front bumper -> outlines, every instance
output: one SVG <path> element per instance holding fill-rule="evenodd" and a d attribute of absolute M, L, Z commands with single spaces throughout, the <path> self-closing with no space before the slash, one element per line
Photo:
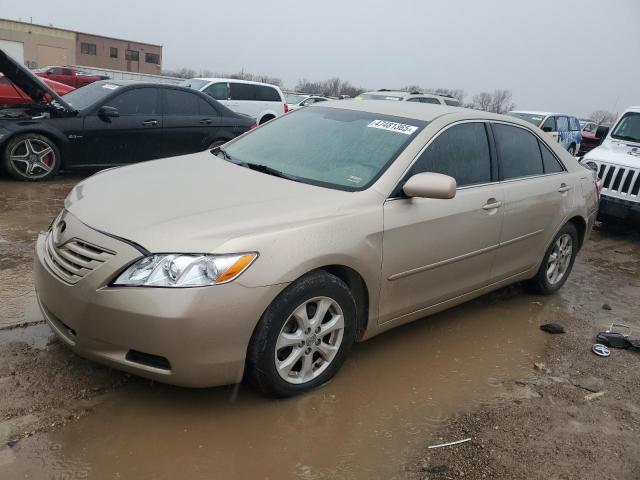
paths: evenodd
<path fill-rule="evenodd" d="M 608 196 L 603 194 L 600 199 L 599 216 L 600 218 L 605 217 L 615 217 L 621 219 L 635 221 L 640 221 L 640 202 L 635 202 Z"/>
<path fill-rule="evenodd" d="M 126 266 L 143 255 L 135 247 L 90 229 L 68 213 L 65 218 L 68 230 L 72 235 L 115 252 L 114 257 L 73 284 L 63 281 L 48 264 L 45 234 L 39 236 L 36 247 L 35 272 L 35 284 L 38 302 L 47 322 L 53 330 L 69 347 L 82 356 L 134 374 L 167 383 L 192 387 L 205 387 L 236 383 L 242 379 L 247 348 L 253 331 L 262 314 L 273 299 L 286 285 L 251 288 L 236 283 L 198 288 L 169 288 L 109 287 L 108 283 Z M 158 358 L 166 359 L 167 364 L 151 360 Z"/>

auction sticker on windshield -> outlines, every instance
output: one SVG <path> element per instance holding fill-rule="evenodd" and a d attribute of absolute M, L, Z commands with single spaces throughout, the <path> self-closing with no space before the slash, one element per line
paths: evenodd
<path fill-rule="evenodd" d="M 376 128 L 403 134 L 410 135 L 414 133 L 418 128 L 418 127 L 406 124 L 399 123 L 382 120 L 374 120 L 366 126 L 372 128 Z"/>

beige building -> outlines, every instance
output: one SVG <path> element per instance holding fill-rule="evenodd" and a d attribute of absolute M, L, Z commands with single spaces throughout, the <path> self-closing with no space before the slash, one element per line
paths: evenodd
<path fill-rule="evenodd" d="M 68 65 L 77 65 L 159 75 L 161 71 L 162 53 L 162 46 L 107 37 L 17 21 L 0 19 L 0 48 L 30 68 L 38 68 L 53 65 L 61 66 Z"/>

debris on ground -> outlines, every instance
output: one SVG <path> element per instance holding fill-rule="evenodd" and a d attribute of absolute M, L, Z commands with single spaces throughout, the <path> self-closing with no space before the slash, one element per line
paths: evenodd
<path fill-rule="evenodd" d="M 559 324 L 555 323 L 548 323 L 540 326 L 540 329 L 548 333 L 555 334 L 561 334 L 565 333 L 565 330 L 563 326 Z"/>

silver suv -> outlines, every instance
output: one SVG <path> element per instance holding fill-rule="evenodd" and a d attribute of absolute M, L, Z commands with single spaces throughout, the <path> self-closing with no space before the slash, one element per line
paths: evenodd
<path fill-rule="evenodd" d="M 395 91 L 391 90 L 381 89 L 381 90 L 369 92 L 365 92 L 357 96 L 355 100 L 380 100 L 405 101 L 452 106 L 457 107 L 461 106 L 460 102 L 456 98 L 448 96 L 417 92 Z"/>

